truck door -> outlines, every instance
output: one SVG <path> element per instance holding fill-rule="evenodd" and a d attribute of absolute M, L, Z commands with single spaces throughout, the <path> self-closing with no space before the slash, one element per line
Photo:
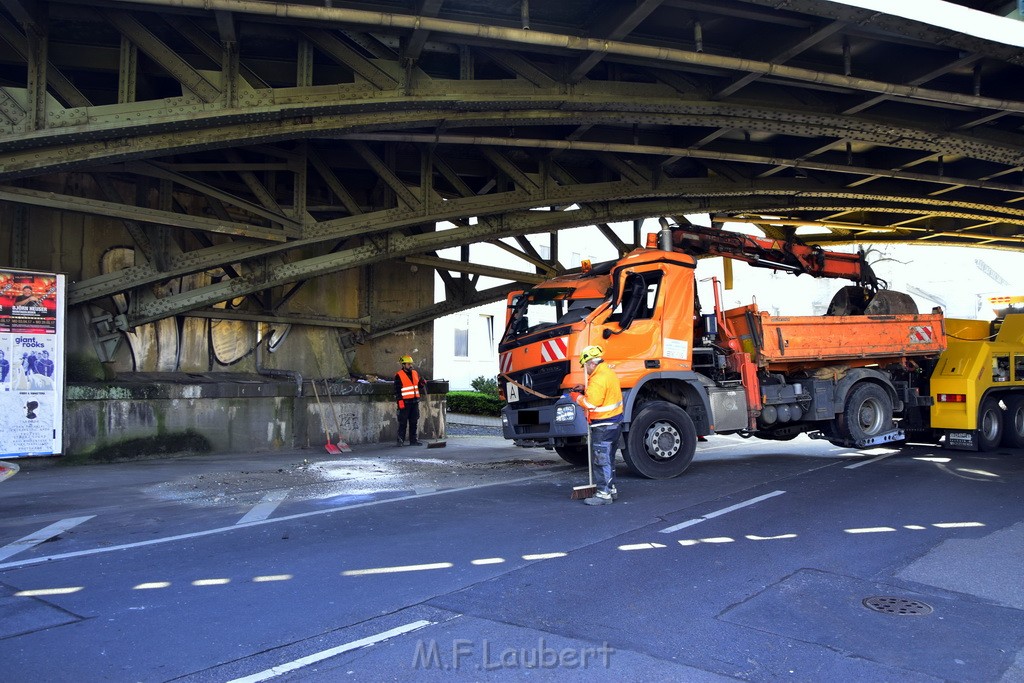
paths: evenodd
<path fill-rule="evenodd" d="M 662 283 L 664 274 L 660 268 L 633 269 L 623 275 L 617 303 L 607 318 L 595 331 L 601 336 L 594 341 L 604 346 L 607 358 L 614 363 L 624 385 L 633 384 L 622 374 L 642 373 L 646 361 L 659 358 L 662 354 L 662 336 L 660 320 L 662 307 L 661 300 Z"/>

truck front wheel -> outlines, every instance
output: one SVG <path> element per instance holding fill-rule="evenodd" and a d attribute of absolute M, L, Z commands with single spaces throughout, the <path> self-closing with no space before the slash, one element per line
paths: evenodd
<path fill-rule="evenodd" d="M 848 395 L 843 411 L 836 420 L 837 433 L 841 438 L 855 442 L 878 436 L 893 429 L 893 406 L 891 398 L 885 389 L 875 384 L 864 382 L 855 387 Z"/>
<path fill-rule="evenodd" d="M 576 466 L 585 466 L 588 462 L 588 457 L 587 446 L 585 445 L 559 446 L 555 446 L 556 453 L 566 462 Z"/>
<path fill-rule="evenodd" d="M 991 451 L 999 447 L 1002 437 L 1004 426 L 1004 415 L 997 398 L 989 397 L 984 400 L 979 411 L 978 422 L 979 450 L 984 451 Z"/>
<path fill-rule="evenodd" d="M 692 420 L 682 408 L 668 402 L 656 401 L 646 405 L 631 423 L 623 456 L 629 471 L 644 477 L 654 479 L 666 479 L 678 476 L 688 467 L 694 456 L 697 438 Z"/>
<path fill-rule="evenodd" d="M 1006 410 L 1004 414 L 1004 424 L 1003 445 L 1012 448 L 1024 448 L 1024 397 L 1016 396 L 1005 401 L 1006 405 Z"/>

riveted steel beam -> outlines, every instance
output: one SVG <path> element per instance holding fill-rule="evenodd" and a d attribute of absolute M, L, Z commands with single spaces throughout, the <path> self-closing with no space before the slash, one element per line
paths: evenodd
<path fill-rule="evenodd" d="M 220 90 L 164 43 L 128 13 L 119 11 L 111 11 L 104 13 L 107 18 L 123 35 L 128 37 L 137 47 L 166 69 L 168 73 L 180 82 L 182 86 L 205 102 L 212 102 L 221 96 Z"/>
<path fill-rule="evenodd" d="M 545 277 L 525 272 L 455 260 L 428 256 L 409 256 L 402 259 L 407 263 L 425 266 L 437 269 L 491 277 L 499 279 L 505 279 L 536 284 L 543 281 Z"/>
<path fill-rule="evenodd" d="M 511 292 L 524 289 L 524 283 L 514 282 L 478 291 L 464 292 L 461 296 L 443 301 L 405 314 L 400 317 L 376 320 L 367 334 L 360 335 L 362 340 L 378 338 L 407 329 L 432 322 L 436 318 L 468 310 L 478 306 L 505 300 Z"/>
<path fill-rule="evenodd" d="M 111 202 L 8 186 L 0 186 L 0 200 L 51 208 L 118 218 L 136 220 L 140 222 L 166 225 L 232 235 L 238 235 L 262 240 L 282 242 L 287 238 L 280 230 L 252 225 L 233 223 L 167 211 L 160 211 L 143 207 L 123 205 Z"/>
<path fill-rule="evenodd" d="M 357 319 L 307 315 L 303 316 L 287 314 L 265 314 L 227 309 L 196 309 L 182 313 L 187 317 L 226 320 L 235 320 L 272 323 L 282 323 L 321 327 L 347 329 L 363 329 L 369 327 L 369 318 L 361 318 Z"/>

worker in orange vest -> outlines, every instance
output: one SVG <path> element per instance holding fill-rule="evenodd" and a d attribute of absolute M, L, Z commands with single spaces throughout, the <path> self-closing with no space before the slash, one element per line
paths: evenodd
<path fill-rule="evenodd" d="M 421 396 L 426 396 L 426 383 L 419 373 L 413 366 L 412 356 L 404 355 L 399 360 L 401 368 L 396 374 L 394 379 L 395 395 L 397 406 L 398 427 L 397 446 L 405 446 L 405 438 L 408 425 L 408 442 L 410 446 L 420 445 L 417 436 L 419 413 L 419 400 Z"/>
<path fill-rule="evenodd" d="M 623 398 L 619 380 L 615 373 L 603 360 L 604 351 L 601 346 L 593 345 L 583 349 L 579 361 L 587 375 L 588 381 L 585 388 L 581 385 L 574 386 L 570 394 L 571 399 L 586 411 L 591 435 L 593 477 L 597 487 L 596 495 L 583 501 L 587 506 L 611 504 L 619 496 L 614 481 L 614 460 L 623 421 Z"/>

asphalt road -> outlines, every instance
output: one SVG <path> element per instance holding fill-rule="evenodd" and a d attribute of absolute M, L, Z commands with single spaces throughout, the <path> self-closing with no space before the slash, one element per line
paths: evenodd
<path fill-rule="evenodd" d="M 0 635 L 4 681 L 393 681 L 542 679 L 641 681 L 1024 681 L 1024 521 L 1024 453 L 954 454 L 933 448 L 850 450 L 800 438 L 784 444 L 712 436 L 683 477 L 665 482 L 633 479 L 619 462 L 619 502 L 594 509 L 569 498 L 586 476 L 545 450 L 519 449 L 491 436 L 454 436 L 444 448 L 361 447 L 339 458 L 313 450 L 283 454 L 187 457 L 80 468 L 21 460 L 22 472 L 0 484 Z"/>

